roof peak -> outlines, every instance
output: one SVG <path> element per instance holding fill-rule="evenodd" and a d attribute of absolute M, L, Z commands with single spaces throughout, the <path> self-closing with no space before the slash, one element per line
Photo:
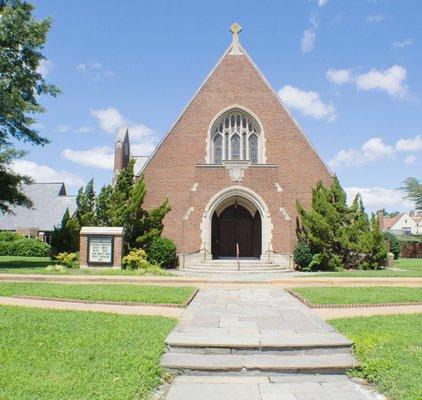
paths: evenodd
<path fill-rule="evenodd" d="M 229 29 L 232 34 L 232 40 L 231 49 L 228 54 L 231 55 L 244 55 L 244 52 L 243 52 L 239 42 L 239 34 L 242 30 L 242 29 L 241 25 L 235 22 L 231 25 L 230 29 Z"/>

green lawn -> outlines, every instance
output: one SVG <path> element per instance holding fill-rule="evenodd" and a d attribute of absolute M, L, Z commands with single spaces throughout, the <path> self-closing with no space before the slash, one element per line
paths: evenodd
<path fill-rule="evenodd" d="M 422 314 L 408 314 L 401 315 L 362 317 L 332 320 L 329 322 L 340 331 L 355 342 L 355 352 L 362 365 L 362 371 L 351 371 L 352 375 L 362 377 L 376 384 L 378 389 L 391 400 L 422 400 L 422 381 L 421 377 L 422 365 Z"/>
<path fill-rule="evenodd" d="M 102 268 L 88 269 L 68 269 L 64 271 L 46 271 L 45 267 L 53 263 L 49 257 L 29 257 L 7 256 L 0 256 L 0 273 L 12 273 L 29 274 L 33 273 L 37 274 L 56 275 L 68 274 L 83 275 L 124 275 L 135 276 L 140 275 L 140 271 L 134 271 L 119 269 Z M 171 271 L 166 274 L 172 276 Z"/>
<path fill-rule="evenodd" d="M 145 317 L 98 313 L 34 309 L 15 307 L 0 307 L 0 349 L 1 371 L 0 376 L 1 400 L 15 400 L 46 399 L 52 400 L 131 399 L 148 399 L 152 391 L 161 381 L 165 371 L 160 367 L 160 357 L 164 350 L 164 339 L 176 324 L 176 320 L 160 317 Z"/>
<path fill-rule="evenodd" d="M 291 290 L 315 305 L 316 304 L 321 305 L 328 304 L 374 304 L 394 302 L 422 302 L 422 287 L 338 287 L 304 287 Z"/>
<path fill-rule="evenodd" d="M 309 277 L 316 277 L 314 276 L 323 277 L 391 277 L 422 277 L 422 259 L 408 258 L 403 258 L 395 261 L 394 268 L 398 268 L 399 271 L 390 270 L 382 269 L 384 270 L 368 271 L 364 270 L 358 271 L 348 271 L 330 272 L 320 273 L 316 275 L 314 274 L 303 275 Z"/>
<path fill-rule="evenodd" d="M 154 286 L 123 284 L 69 284 L 55 283 L 33 282 L 0 282 L 0 296 L 7 296 L 23 295 L 34 296 L 39 296 L 55 298 L 63 298 L 98 301 L 125 301 L 156 304 L 162 303 L 184 305 L 189 297 L 196 289 L 191 287 L 176 287 Z"/>

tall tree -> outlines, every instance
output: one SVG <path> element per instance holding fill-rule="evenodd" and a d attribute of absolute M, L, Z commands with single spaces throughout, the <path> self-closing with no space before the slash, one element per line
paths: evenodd
<path fill-rule="evenodd" d="M 0 4 L 0 179 L 1 183 L 0 198 L 0 211 L 9 212 L 12 205 L 31 206 L 31 202 L 20 190 L 20 183 L 30 183 L 29 178 L 15 173 L 11 167 L 12 161 L 23 157 L 24 153 L 15 149 L 12 140 L 20 140 L 36 145 L 45 145 L 49 141 L 40 135 L 33 125 L 35 121 L 34 115 L 45 111 L 39 102 L 40 96 L 45 94 L 55 96 L 59 94 L 59 89 L 55 86 L 46 82 L 41 73 L 40 67 L 45 59 L 41 52 L 44 46 L 51 23 L 51 19 L 35 20 L 33 16 L 34 6 L 26 1 L 18 0 L 2 0 Z"/>
<path fill-rule="evenodd" d="M 386 256 L 386 250 L 383 243 L 383 236 L 376 222 L 370 222 L 363 206 L 361 196 L 357 195 L 351 206 L 347 206 L 347 197 L 338 180 L 335 176 L 330 187 L 326 187 L 320 182 L 313 191 L 311 208 L 307 210 L 298 202 L 297 207 L 300 219 L 298 231 L 299 240 L 306 242 L 314 256 L 309 266 L 312 269 L 320 269 L 339 270 L 345 268 L 373 269 L 381 266 Z"/>
<path fill-rule="evenodd" d="M 415 209 L 422 212 L 422 185 L 417 178 L 413 177 L 409 177 L 404 180 L 401 189 L 405 194 L 405 198 L 411 200 L 415 205 Z"/>
<path fill-rule="evenodd" d="M 96 194 L 94 188 L 94 181 L 92 178 L 85 187 L 81 187 L 78 191 L 77 198 L 76 197 L 77 210 L 75 215 L 77 220 L 80 227 L 85 226 L 94 226 L 97 224 L 96 209 Z"/>

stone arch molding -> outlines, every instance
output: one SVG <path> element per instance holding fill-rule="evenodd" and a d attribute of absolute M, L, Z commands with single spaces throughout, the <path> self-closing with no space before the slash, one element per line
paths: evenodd
<path fill-rule="evenodd" d="M 206 152 L 205 163 L 209 165 L 212 161 L 212 142 L 213 134 L 212 129 L 217 120 L 222 116 L 228 112 L 233 110 L 239 110 L 247 114 L 255 120 L 258 125 L 260 130 L 259 137 L 260 144 L 259 149 L 259 157 L 260 163 L 266 164 L 266 143 L 264 126 L 258 117 L 254 112 L 247 108 L 241 105 L 237 104 L 233 104 L 219 111 L 212 119 L 208 127 L 206 142 Z"/>
<path fill-rule="evenodd" d="M 237 197 L 245 201 L 249 201 L 258 211 L 261 217 L 262 231 L 262 239 L 261 258 L 270 252 L 272 252 L 272 234 L 273 226 L 269 210 L 263 199 L 251 189 L 241 186 L 231 186 L 220 191 L 211 198 L 204 210 L 200 227 L 201 233 L 202 252 L 205 252 L 205 258 L 211 258 L 211 247 L 212 217 L 214 213 L 222 203 L 226 202 L 231 198 Z"/>

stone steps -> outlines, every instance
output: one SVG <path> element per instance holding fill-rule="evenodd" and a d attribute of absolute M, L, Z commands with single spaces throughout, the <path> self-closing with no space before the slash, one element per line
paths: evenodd
<path fill-rule="evenodd" d="M 173 331 L 168 337 L 166 343 L 169 352 L 175 353 L 208 354 L 236 354 L 240 355 L 257 354 L 293 355 L 320 354 L 351 354 L 352 350 L 352 342 L 343 336 L 335 332 L 314 334 L 315 335 L 299 334 L 286 334 L 278 336 L 262 336 L 258 339 L 245 337 L 239 338 L 220 336 L 191 336 Z"/>
<path fill-rule="evenodd" d="M 194 354 L 167 353 L 162 357 L 162 364 L 166 367 L 172 370 L 181 371 L 185 374 L 192 375 L 207 375 L 224 372 L 234 374 L 257 374 L 282 373 L 317 374 L 321 373 L 328 374 L 342 373 L 349 369 L 359 365 L 355 358 L 349 354 L 331 354 L 299 355 L 269 355 L 265 354 L 241 355 L 230 354 L 226 355 Z"/>

